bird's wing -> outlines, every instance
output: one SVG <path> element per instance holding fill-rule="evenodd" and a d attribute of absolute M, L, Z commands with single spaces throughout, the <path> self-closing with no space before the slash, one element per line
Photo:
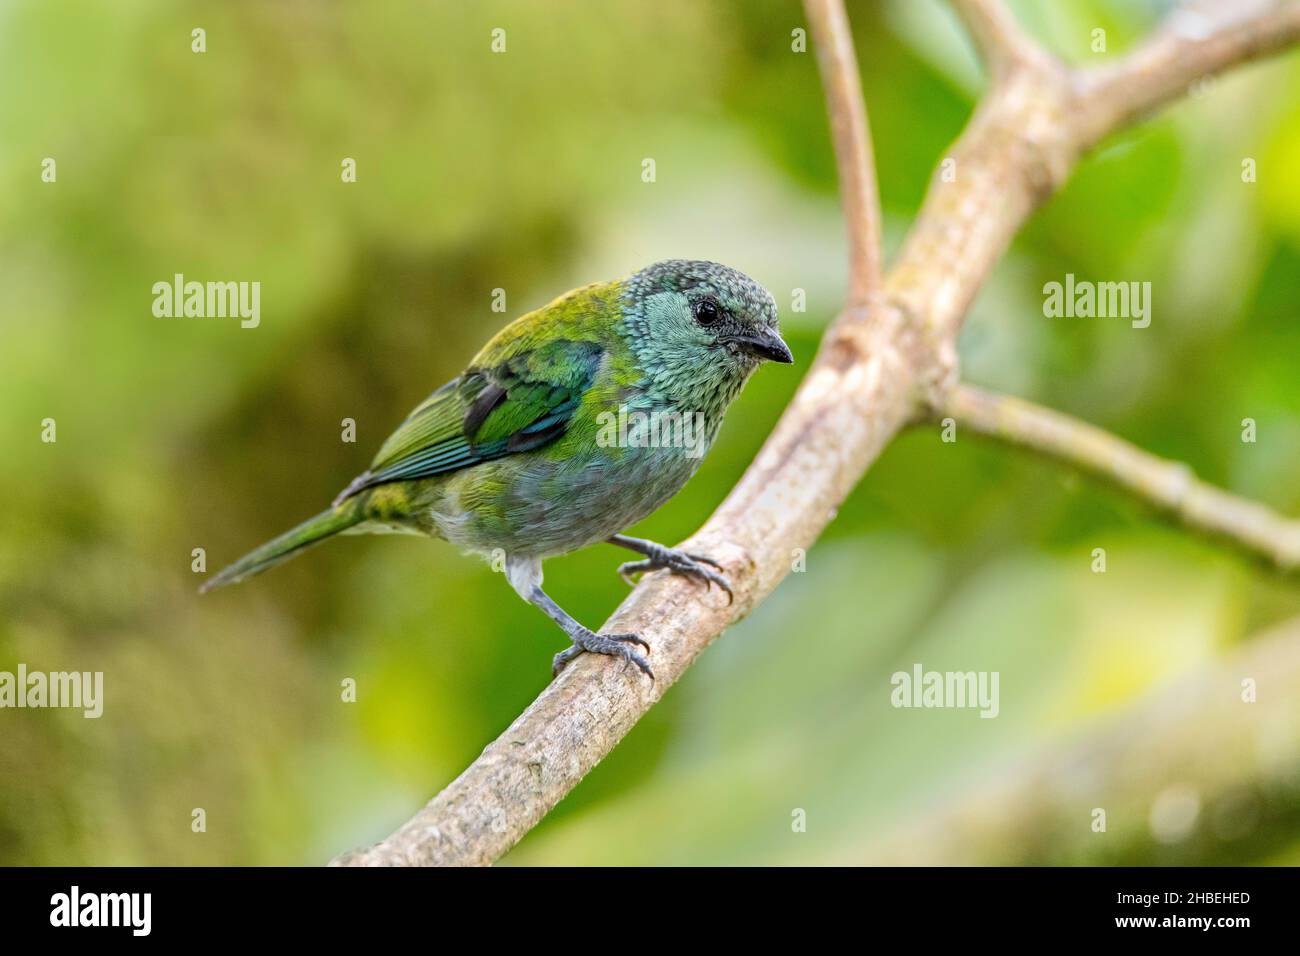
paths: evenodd
<path fill-rule="evenodd" d="M 558 340 L 513 355 L 491 368 L 472 369 L 433 393 L 411 413 L 403 424 L 385 441 L 368 470 L 353 481 L 337 500 L 335 504 L 363 489 L 388 482 L 426 478 L 539 447 L 562 435 L 596 375 L 603 349 L 594 342 Z"/>

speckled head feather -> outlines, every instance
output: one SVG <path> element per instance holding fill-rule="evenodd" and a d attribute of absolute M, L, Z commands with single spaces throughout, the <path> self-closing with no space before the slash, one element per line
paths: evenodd
<path fill-rule="evenodd" d="M 792 362 L 790 352 L 780 337 L 776 303 L 767 289 L 745 274 L 715 261 L 665 260 L 641 270 L 625 281 L 623 330 L 640 366 L 664 398 L 711 413 L 723 411 L 762 360 Z"/>
<path fill-rule="evenodd" d="M 662 292 L 674 292 L 688 295 L 704 292 L 719 296 L 737 310 L 753 316 L 774 330 L 778 330 L 778 318 L 775 300 L 767 290 L 748 275 L 720 263 L 700 260 L 664 260 L 653 264 L 632 275 L 625 284 L 626 295 L 634 299 L 647 297 Z"/>

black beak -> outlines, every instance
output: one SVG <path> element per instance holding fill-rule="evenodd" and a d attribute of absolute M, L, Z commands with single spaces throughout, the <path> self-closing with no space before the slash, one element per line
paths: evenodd
<path fill-rule="evenodd" d="M 789 348 L 776 331 L 766 329 L 737 336 L 732 340 L 738 348 L 759 358 L 785 364 L 793 363 L 793 357 Z"/>

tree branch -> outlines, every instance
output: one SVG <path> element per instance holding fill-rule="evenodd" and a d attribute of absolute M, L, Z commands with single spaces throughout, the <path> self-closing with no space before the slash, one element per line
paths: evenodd
<path fill-rule="evenodd" d="M 709 554 L 723 564 L 736 592 L 734 606 L 665 571 L 646 576 L 605 625 L 608 631 L 637 632 L 651 643 L 655 683 L 607 658 L 588 654 L 575 660 L 481 756 L 394 834 L 373 848 L 349 853 L 334 862 L 353 865 L 487 864 L 497 859 L 519 840 L 603 758 L 721 632 L 747 614 L 789 573 L 799 550 L 809 548 L 862 475 L 903 426 L 937 402 L 955 378 L 955 337 L 970 300 L 1026 216 L 1064 180 L 1082 148 L 1077 78 L 1047 56 L 1037 57 L 997 81 L 953 149 L 956 177 L 936 176 L 909 239 L 885 281 L 880 307 L 870 307 L 879 258 L 879 220 L 865 119 L 843 9 L 837 0 L 811 0 L 809 10 L 820 52 L 851 239 L 852 290 L 849 306 L 829 329 L 812 367 L 756 459 L 710 520 L 682 547 Z"/>
<path fill-rule="evenodd" d="M 1084 108 L 1080 116 L 1080 134 L 1085 145 L 1091 146 L 1114 130 L 1130 124 L 1173 99 L 1186 95 L 1193 83 L 1240 64 L 1283 50 L 1300 40 L 1300 3 L 1268 0 L 1216 0 L 1212 2 L 1189 3 L 1174 9 L 1152 36 L 1116 64 L 1087 71 L 1081 77 L 1080 100 Z"/>
<path fill-rule="evenodd" d="M 1040 63 L 1047 58 L 1046 54 L 1020 27 L 1001 0 L 952 0 L 952 5 L 971 37 L 978 51 L 989 67 L 995 82 L 1003 80 L 1007 74 L 1023 64 Z"/>
<path fill-rule="evenodd" d="M 1288 519 L 1262 504 L 1235 495 L 1198 480 L 1188 465 L 1155 456 L 1093 425 L 1013 397 L 995 394 L 967 384 L 953 389 L 941 414 L 985 435 L 1056 458 L 1115 485 L 1163 511 L 1190 528 L 1221 539 L 1285 572 L 1300 572 L 1300 521 Z"/>
<path fill-rule="evenodd" d="M 841 0 L 806 0 L 805 6 L 810 24 L 830 119 L 849 246 L 849 307 L 879 306 L 883 285 L 883 263 L 881 214 L 869 124 L 862 94 L 852 35 Z"/>

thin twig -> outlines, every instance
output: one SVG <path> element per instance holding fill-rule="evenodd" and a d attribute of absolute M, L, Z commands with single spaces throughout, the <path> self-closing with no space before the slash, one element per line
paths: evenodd
<path fill-rule="evenodd" d="M 995 82 L 999 82 L 1018 66 L 1041 61 L 1047 56 L 1041 47 L 1025 34 L 1001 0 L 952 0 L 952 5 L 965 26 L 981 56 L 988 65 Z"/>
<path fill-rule="evenodd" d="M 870 129 L 850 27 L 841 0 L 804 0 L 821 74 L 835 147 L 842 204 L 847 228 L 850 270 L 848 305 L 850 309 L 878 304 L 883 285 L 883 263 L 881 214 Z"/>
<path fill-rule="evenodd" d="M 962 385 L 953 390 L 941 414 L 950 416 L 961 426 L 1062 461 L 1113 484 L 1162 511 L 1188 527 L 1221 539 L 1285 572 L 1300 571 L 1300 521 L 1289 519 L 1260 503 L 1234 495 L 1197 479 L 1189 465 L 1158 457 L 1098 427 L 1053 410 L 1014 397 L 996 394 L 970 385 Z"/>

